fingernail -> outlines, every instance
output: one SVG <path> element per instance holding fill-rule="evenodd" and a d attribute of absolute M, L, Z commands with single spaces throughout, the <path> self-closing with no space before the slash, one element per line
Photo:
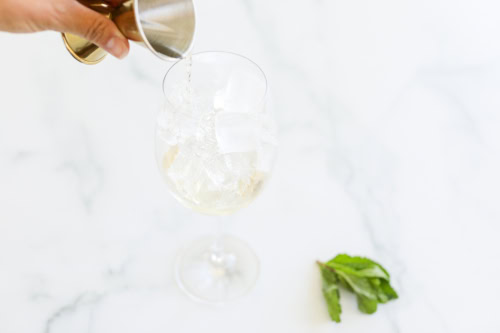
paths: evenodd
<path fill-rule="evenodd" d="M 120 59 L 122 59 L 126 57 L 128 53 L 128 49 L 122 39 L 117 37 L 114 37 L 110 39 L 106 45 L 107 51 L 109 52 L 116 57 Z"/>

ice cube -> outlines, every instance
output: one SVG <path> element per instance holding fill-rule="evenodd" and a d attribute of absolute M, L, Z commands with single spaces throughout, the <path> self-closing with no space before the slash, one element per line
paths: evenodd
<path fill-rule="evenodd" d="M 265 83 L 258 77 L 245 71 L 233 71 L 233 72 L 229 79 L 225 89 L 225 95 L 223 99 L 224 103 L 224 110 L 231 112 L 246 113 L 252 111 L 254 108 L 259 107 L 259 104 L 262 100 L 265 89 Z"/>
<path fill-rule="evenodd" d="M 260 129 L 259 122 L 253 117 L 247 114 L 228 112 L 220 112 L 216 114 L 215 125 L 215 132 L 220 154 L 224 154 L 236 152 L 247 152 L 257 150 L 259 142 L 259 133 Z"/>
<path fill-rule="evenodd" d="M 230 175 L 227 166 L 224 161 L 224 155 L 218 155 L 206 160 L 204 164 L 204 168 L 207 175 L 211 181 L 214 189 L 221 189 L 227 186 L 227 182 Z"/>
<path fill-rule="evenodd" d="M 214 97 L 213 106 L 215 110 L 220 110 L 224 109 L 225 104 L 226 92 L 225 90 L 221 90 L 217 91 Z"/>

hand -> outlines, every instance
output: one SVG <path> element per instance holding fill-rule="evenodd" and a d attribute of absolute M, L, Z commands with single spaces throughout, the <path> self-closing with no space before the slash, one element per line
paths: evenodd
<path fill-rule="evenodd" d="M 128 54 L 129 48 L 128 40 L 124 37 L 116 26 L 111 20 L 79 3 L 77 0 L 0 0 L 0 30 L 11 32 L 35 32 L 49 30 L 72 33 L 93 42 L 116 57 L 122 59 Z M 121 0 L 112 0 L 111 3 L 116 4 Z"/>

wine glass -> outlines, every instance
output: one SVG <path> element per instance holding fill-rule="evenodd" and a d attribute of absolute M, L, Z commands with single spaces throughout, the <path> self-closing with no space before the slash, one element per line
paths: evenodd
<path fill-rule="evenodd" d="M 267 102 L 267 79 L 260 67 L 246 57 L 228 52 L 202 52 L 179 61 L 166 74 L 163 85 L 165 97 L 165 106 L 158 116 L 156 131 L 156 156 L 160 171 L 174 197 L 185 206 L 202 214 L 220 216 L 229 215 L 249 205 L 261 191 L 271 173 L 276 151 L 275 126 Z M 238 298 L 248 292 L 256 283 L 259 273 L 259 260 L 246 243 L 232 236 L 206 236 L 189 246 L 178 256 L 175 269 L 176 279 L 182 290 L 194 299 L 210 303 L 221 303 Z"/>

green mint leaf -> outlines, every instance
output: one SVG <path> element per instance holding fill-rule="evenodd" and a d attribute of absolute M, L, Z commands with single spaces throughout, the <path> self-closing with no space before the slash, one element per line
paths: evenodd
<path fill-rule="evenodd" d="M 341 270 L 336 270 L 337 275 L 343 279 L 350 287 L 356 294 L 373 300 L 377 300 L 377 290 L 371 284 L 369 279 L 350 274 L 347 273 Z"/>
<path fill-rule="evenodd" d="M 386 281 L 382 280 L 381 283 L 380 288 L 387 298 L 388 301 L 391 300 L 397 299 L 399 297 L 397 293 L 392 287 L 389 282 L 390 281 Z"/>
<path fill-rule="evenodd" d="M 350 256 L 346 254 L 338 254 L 334 259 L 330 260 L 340 264 L 344 264 L 352 267 L 358 270 L 364 269 L 373 265 L 379 266 L 386 275 L 390 275 L 389 274 L 381 265 L 374 261 L 370 259 L 365 257 L 355 256 Z"/>
<path fill-rule="evenodd" d="M 386 303 L 391 300 L 396 299 L 398 298 L 398 294 L 396 292 L 391 286 L 389 282 L 385 280 L 375 278 L 371 278 L 373 279 L 370 279 L 370 283 L 375 291 L 378 299 L 379 303 Z"/>
<path fill-rule="evenodd" d="M 321 271 L 323 283 L 322 288 L 323 295 L 327 304 L 329 314 L 332 320 L 338 323 L 340 322 L 341 307 L 340 304 L 340 296 L 338 282 L 338 278 L 334 270 L 333 270 L 322 263 L 318 262 Z"/>
<path fill-rule="evenodd" d="M 337 270 L 340 269 L 344 271 L 349 274 L 354 275 L 361 277 L 366 277 L 381 278 L 386 280 L 390 280 L 390 275 L 381 265 L 374 261 L 367 258 L 361 257 L 352 257 L 345 254 L 339 254 L 335 258 L 331 260 L 326 264 Z"/>
<path fill-rule="evenodd" d="M 382 289 L 382 281 L 386 282 L 387 281 L 376 278 L 371 278 L 369 281 L 376 293 L 377 298 L 380 303 L 386 303 L 389 299 L 389 298 Z"/>
<path fill-rule="evenodd" d="M 377 308 L 377 300 L 370 299 L 360 295 L 357 295 L 357 297 L 358 309 L 362 312 L 368 314 L 372 314 L 376 312 Z"/>
<path fill-rule="evenodd" d="M 338 277 L 339 282 L 340 286 L 349 291 L 354 293 L 354 290 L 352 288 L 343 277 L 338 275 L 337 277 Z"/>

